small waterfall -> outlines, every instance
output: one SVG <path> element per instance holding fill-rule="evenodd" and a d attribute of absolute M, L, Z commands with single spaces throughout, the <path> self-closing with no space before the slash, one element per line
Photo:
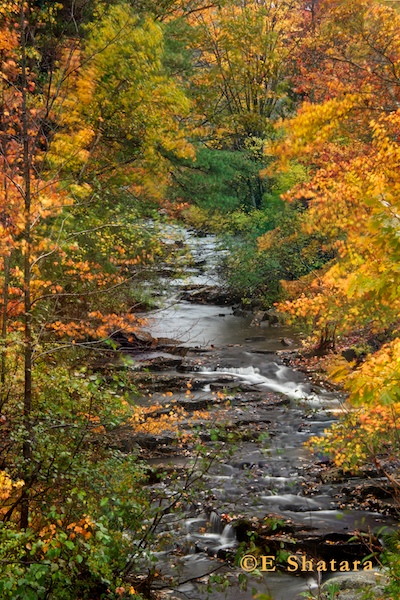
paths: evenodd
<path fill-rule="evenodd" d="M 236 545 L 237 539 L 235 530 L 233 526 L 229 523 L 225 525 L 221 535 L 221 544 L 220 549 L 232 547 L 232 546 Z"/>
<path fill-rule="evenodd" d="M 217 535 L 216 541 L 218 544 L 214 549 L 215 554 L 220 550 L 228 548 L 235 546 L 237 541 L 235 529 L 230 523 L 226 523 L 216 512 L 212 511 L 210 515 L 210 521 L 211 535 Z"/>
<path fill-rule="evenodd" d="M 210 520 L 210 529 L 211 529 L 210 533 L 219 535 L 222 534 L 224 528 L 224 524 L 221 519 L 221 518 L 216 512 L 212 511 L 210 515 L 209 522 Z"/>
<path fill-rule="evenodd" d="M 204 514 L 196 518 L 186 520 L 187 541 L 192 545 L 192 551 L 204 552 L 210 556 L 216 556 L 219 551 L 225 550 L 236 546 L 237 542 L 236 533 L 234 528 L 230 523 L 226 523 L 215 511 L 212 511 L 207 520 Z"/>
<path fill-rule="evenodd" d="M 251 385 L 265 388 L 269 390 L 284 394 L 290 398 L 295 399 L 302 400 L 306 399 L 315 400 L 317 396 L 308 393 L 306 384 L 292 381 L 288 378 L 291 370 L 275 363 L 270 363 L 268 368 L 275 367 L 271 377 L 262 374 L 260 369 L 252 366 L 240 367 L 228 367 L 218 368 L 214 371 L 202 370 L 201 372 L 203 376 L 215 376 L 215 372 L 225 375 L 235 375 L 240 379 Z"/>
<path fill-rule="evenodd" d="M 218 368 L 217 367 L 216 372 L 226 373 L 230 373 L 245 377 L 249 376 L 250 377 L 255 376 L 260 374 L 260 369 L 252 366 L 248 366 L 246 367 L 234 367 Z"/>

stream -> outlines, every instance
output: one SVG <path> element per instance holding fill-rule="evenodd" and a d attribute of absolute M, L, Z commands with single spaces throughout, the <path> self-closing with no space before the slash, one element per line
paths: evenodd
<path fill-rule="evenodd" d="M 232 452 L 213 464 L 203 477 L 205 485 L 196 492 L 196 501 L 184 506 L 180 514 L 167 515 L 158 529 L 158 537 L 165 542 L 156 553 L 157 569 L 162 575 L 162 592 L 169 598 L 205 600 L 209 596 L 204 586 L 211 572 L 225 573 L 232 585 L 225 591 L 212 591 L 212 599 L 252 600 L 252 587 L 276 600 L 300 599 L 302 591 L 317 590 L 321 581 L 317 572 L 290 574 L 286 570 L 264 573 L 258 579 L 250 574 L 247 592 L 239 588 L 238 579 L 241 569 L 225 559 L 234 552 L 239 542 L 248 540 L 254 530 L 266 532 L 265 554 L 275 556 L 281 547 L 293 554 L 303 551 L 317 558 L 345 560 L 369 554 L 369 550 L 352 547 L 351 538 L 355 531 L 381 532 L 383 526 L 397 528 L 396 520 L 373 510 L 344 510 L 343 504 L 358 480 L 325 480 L 312 472 L 325 469 L 326 458 L 319 457 L 319 467 L 315 467 L 317 460 L 302 444 L 312 435 L 321 435 L 343 409 L 344 398 L 338 393 L 330 391 L 285 364 L 285 347 L 295 350 L 301 344 L 293 331 L 268 320 L 257 325 L 252 324 L 253 314 L 247 314 L 231 303 L 218 274 L 218 264 L 224 251 L 212 235 L 201 237 L 178 227 L 164 226 L 165 243 L 176 246 L 176 262 L 163 270 L 156 288 L 161 308 L 148 312 L 147 332 L 160 343 L 134 356 L 135 366 L 143 392 L 142 403 L 169 405 L 172 401 L 189 413 L 187 428 L 193 427 L 189 415 L 198 409 L 208 411 L 209 420 L 196 417 L 202 445 L 211 449 L 213 440 L 209 430 L 223 423 L 227 430 L 237 435 Z M 156 469 L 175 469 L 183 471 L 192 468 L 194 459 L 192 451 L 172 452 L 168 439 L 148 436 L 141 445 L 149 450 L 147 460 Z M 151 486 L 154 493 L 168 494 L 169 481 L 167 477 Z M 280 525 L 276 531 L 267 530 L 272 518 L 279 519 Z M 333 578 L 336 573 L 326 572 L 321 579 Z M 165 388 L 173 391 L 173 398 L 165 395 Z M 164 584 L 170 577 L 174 581 L 170 588 Z M 313 478 L 319 482 L 313 490 Z"/>

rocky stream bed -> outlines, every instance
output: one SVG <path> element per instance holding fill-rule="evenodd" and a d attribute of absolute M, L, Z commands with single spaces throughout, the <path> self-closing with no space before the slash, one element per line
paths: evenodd
<path fill-rule="evenodd" d="M 360 586 L 370 586 L 372 597 L 378 598 L 383 585 L 381 575 L 373 559 L 373 570 L 364 572 L 361 563 L 353 570 L 354 563 L 381 549 L 383 533 L 398 529 L 397 511 L 386 484 L 378 472 L 371 470 L 360 477 L 345 476 L 323 456 L 313 456 L 303 445 L 310 435 L 321 434 L 343 409 L 345 398 L 313 375 L 294 370 L 291 365 L 300 342 L 291 330 L 280 326 L 274 313 L 244 312 L 224 290 L 217 273 L 217 263 L 222 252 L 213 236 L 198 237 L 184 230 L 167 231 L 169 243 L 176 245 L 176 261 L 183 276 L 174 279 L 174 268 L 165 269 L 159 281 L 160 301 L 166 307 L 149 312 L 147 331 L 134 339 L 118 338 L 122 352 L 131 360 L 130 372 L 140 392 L 140 404 L 155 406 L 152 416 L 157 418 L 173 410 L 183 410 L 178 432 L 165 430 L 161 435 L 146 431 L 133 436 L 131 428 L 121 429 L 113 444 L 127 452 L 139 446 L 141 454 L 153 469 L 149 484 L 155 501 L 160 497 L 166 505 L 179 485 L 186 490 L 179 505 L 165 515 L 155 528 L 159 543 L 155 556 L 157 573 L 152 586 L 167 598 L 206 599 L 210 573 L 224 574 L 231 584 L 225 592 L 213 587 L 211 598 L 251 600 L 252 587 L 276 600 L 302 598 L 300 594 L 309 591 L 317 598 L 334 597 L 323 590 L 326 581 L 337 584 L 337 599 L 346 600 L 361 598 Z M 247 591 L 238 587 L 244 571 L 232 561 L 240 544 L 246 544 L 246 554 L 274 557 L 275 571 L 264 571 L 259 578 L 250 573 Z M 290 572 L 285 559 L 290 555 L 300 566 Z M 349 561 L 350 573 L 339 572 L 341 561 Z M 182 247 L 190 249 L 192 260 L 187 267 L 187 254 L 182 258 Z M 317 561 L 326 561 L 327 571 L 316 571 Z M 302 569 L 302 560 L 313 561 L 311 568 Z"/>

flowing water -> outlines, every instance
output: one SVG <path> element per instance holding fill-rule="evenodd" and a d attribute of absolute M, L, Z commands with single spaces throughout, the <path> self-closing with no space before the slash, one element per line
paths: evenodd
<path fill-rule="evenodd" d="M 241 441 L 232 456 L 213 466 L 205 476 L 206 490 L 199 492 L 198 507 L 185 515 L 172 517 L 159 534 L 172 537 L 173 541 L 157 555 L 158 567 L 166 577 L 175 576 L 179 581 L 170 592 L 175 598 L 206 599 L 207 593 L 199 586 L 218 565 L 233 583 L 226 592 L 213 591 L 212 599 L 251 600 L 253 585 L 259 592 L 271 594 L 274 600 L 299 599 L 302 592 L 318 588 L 317 573 L 308 573 L 294 577 L 286 572 L 266 573 L 261 580 L 250 579 L 247 592 L 238 588 L 237 581 L 240 569 L 219 564 L 216 558 L 237 545 L 235 529 L 220 516 L 227 513 L 261 520 L 268 514 L 275 514 L 299 526 L 311 528 L 321 533 L 341 535 L 358 529 L 375 530 L 393 522 L 376 513 L 340 510 L 329 485 L 318 496 L 303 495 L 306 467 L 313 460 L 302 444 L 310 435 L 321 434 L 341 410 L 343 398 L 315 385 L 302 374 L 284 365 L 277 351 L 282 350 L 282 338 L 290 338 L 294 349 L 300 342 L 289 328 L 267 326 L 266 322 L 257 327 L 251 326 L 252 315 L 238 315 L 232 306 L 182 300 L 188 290 L 196 291 L 203 286 L 221 286 L 217 265 L 224 250 L 219 249 L 216 237 L 210 236 L 200 238 L 185 230 L 166 228 L 166 240 L 180 238 L 179 243 L 189 247 L 194 260 L 182 278 L 164 280 L 168 290 L 164 292 L 165 308 L 149 313 L 151 336 L 176 339 L 196 357 L 196 368 L 180 377 L 195 377 L 191 398 L 193 402 L 200 402 L 214 390 L 227 386 L 230 410 L 238 427 L 257 427 L 258 438 Z M 158 467 L 172 461 L 175 467 L 182 468 L 190 464 L 190 457 L 181 456 L 170 459 L 155 458 L 151 462 Z M 265 404 L 264 398 L 281 398 L 280 402 Z M 176 393 L 175 398 L 185 401 L 184 390 Z M 157 484 L 165 491 L 168 481 Z M 143 361 L 152 357 L 149 353 L 142 356 Z M 169 370 L 168 374 L 179 375 L 177 371 Z"/>

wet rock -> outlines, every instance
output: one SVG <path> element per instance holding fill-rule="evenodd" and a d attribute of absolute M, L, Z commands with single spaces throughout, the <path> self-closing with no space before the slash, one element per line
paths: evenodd
<path fill-rule="evenodd" d="M 197 268 L 201 268 L 201 270 L 203 270 L 202 268 L 206 266 L 207 266 L 207 260 L 203 259 L 198 259 L 194 261 L 194 266 Z"/>
<path fill-rule="evenodd" d="M 119 350 L 124 351 L 124 350 L 135 351 L 142 351 L 151 347 L 154 339 L 151 335 L 144 332 L 137 334 L 133 332 L 131 333 L 125 333 L 119 332 L 112 335 L 112 340 L 119 346 Z"/>
<path fill-rule="evenodd" d="M 238 391 L 242 391 L 247 384 L 241 384 L 240 380 L 237 380 L 236 378 L 228 376 L 222 376 L 222 377 L 214 379 L 209 383 L 211 390 L 216 391 L 226 389 L 228 390 L 233 389 Z M 242 389 L 242 385 L 244 386 Z"/>
<path fill-rule="evenodd" d="M 197 291 L 204 290 L 206 286 L 202 284 L 198 284 L 190 283 L 191 284 L 184 285 L 183 284 L 182 289 L 184 292 L 188 292 L 191 293 Z"/>
<path fill-rule="evenodd" d="M 283 363 L 284 364 L 290 367 L 292 366 L 293 362 L 297 360 L 302 359 L 302 355 L 299 351 L 295 350 L 277 350 L 276 353 L 277 356 L 280 357 Z M 303 370 L 300 366 L 298 370 L 304 372 L 308 373 L 311 372 L 307 369 L 303 368 Z"/>
<path fill-rule="evenodd" d="M 328 588 L 336 588 L 335 599 L 340 600 L 361 600 L 366 597 L 366 591 L 369 597 L 378 598 L 383 595 L 385 586 L 388 584 L 388 578 L 384 573 L 377 571 L 361 571 L 338 575 L 324 583 L 321 587 L 321 596 L 322 600 L 330 600 L 332 595 Z"/>
<path fill-rule="evenodd" d="M 255 313 L 252 321 L 250 325 L 253 326 L 259 326 L 262 324 L 266 324 L 270 326 L 278 326 L 281 324 L 278 312 L 274 309 L 267 310 L 259 310 Z"/>
<path fill-rule="evenodd" d="M 180 366 L 182 362 L 182 358 L 172 358 L 160 356 L 140 363 L 138 370 L 143 370 L 147 369 L 151 371 L 157 372 L 175 368 Z"/>
<path fill-rule="evenodd" d="M 176 391 L 186 389 L 188 380 L 182 377 L 175 375 L 164 375 L 158 374 L 157 377 L 151 373 L 139 372 L 140 373 L 135 373 L 134 382 L 140 390 L 151 391 Z"/>
<path fill-rule="evenodd" d="M 204 286 L 198 289 L 187 289 L 182 295 L 180 299 L 189 302 L 204 303 L 202 304 L 208 303 L 222 306 L 228 304 L 232 302 L 232 295 L 228 291 L 216 286 Z"/>
<path fill-rule="evenodd" d="M 158 449 L 163 446 L 167 446 L 170 453 L 171 451 L 171 446 L 175 441 L 175 437 L 171 434 L 156 435 L 140 433 L 135 432 L 134 428 L 129 425 L 123 425 L 106 434 L 102 441 L 109 448 L 116 449 L 124 453 L 128 453 L 137 452 L 139 448 L 154 449 Z"/>
<path fill-rule="evenodd" d="M 171 446 L 175 440 L 174 436 L 170 435 L 163 435 L 157 436 L 149 434 L 140 434 L 135 436 L 135 440 L 136 444 L 142 448 L 149 449 L 160 449 L 161 446 L 166 446 L 169 452 Z"/>
<path fill-rule="evenodd" d="M 248 311 L 247 311 L 240 307 L 238 307 L 233 309 L 233 313 L 232 313 L 234 316 L 241 317 L 243 318 L 248 316 Z"/>
<path fill-rule="evenodd" d="M 310 508 L 308 506 L 300 504 L 288 503 L 287 504 L 279 505 L 278 507 L 280 510 L 293 512 L 298 513 L 308 513 L 310 512 Z"/>
<path fill-rule="evenodd" d="M 168 350 L 171 354 L 178 355 L 184 357 L 187 355 L 190 350 L 191 349 L 185 346 L 177 345 L 179 346 L 174 346 L 169 348 Z"/>
<path fill-rule="evenodd" d="M 232 405 L 243 404 L 256 403 L 265 402 L 265 401 L 261 393 L 253 391 L 255 390 L 249 386 L 245 388 L 246 384 L 241 384 L 240 388 L 236 386 L 231 392 L 234 393 L 234 397 L 232 400 Z"/>
<path fill-rule="evenodd" d="M 239 393 L 244 393 L 246 394 L 251 393 L 255 393 L 258 395 L 253 399 L 256 401 L 262 400 L 262 393 L 260 392 L 255 392 L 255 389 L 253 384 L 249 384 L 244 382 L 238 382 L 230 388 L 232 389 L 232 390 Z"/>
<path fill-rule="evenodd" d="M 178 345 L 180 341 L 171 338 L 161 337 L 159 338 L 154 338 L 154 342 L 157 347 L 170 347 L 170 346 L 174 347 Z"/>
<path fill-rule="evenodd" d="M 165 348 L 171 349 L 179 345 L 179 341 L 168 338 L 154 338 L 150 333 L 143 331 L 138 332 L 128 332 L 124 333 L 120 332 L 113 334 L 112 339 L 118 346 L 120 351 L 132 354 L 140 353 L 151 350 L 157 349 L 161 350 Z"/>
<path fill-rule="evenodd" d="M 232 548 L 218 548 L 217 544 L 220 542 L 216 541 L 213 546 L 210 541 L 200 540 L 195 541 L 195 553 L 204 553 L 211 557 L 216 557 L 225 560 L 230 556 L 236 554 Z M 236 544 L 232 542 L 232 546 L 236 546 Z"/>
<path fill-rule="evenodd" d="M 342 350 L 341 354 L 345 359 L 348 362 L 352 362 L 356 360 L 357 360 L 357 354 L 354 349 L 350 348 L 349 348 Z"/>
<path fill-rule="evenodd" d="M 206 409 L 216 401 L 211 398 L 203 398 L 201 399 L 187 399 L 177 400 L 177 404 L 189 412 L 194 411 Z"/>
<path fill-rule="evenodd" d="M 261 524 L 259 523 L 257 519 L 239 518 L 232 522 L 238 542 L 248 542 L 250 533 L 257 531 L 263 538 L 278 533 L 294 533 L 298 527 L 289 519 L 282 519 L 281 515 L 271 514 L 266 515 Z"/>
<path fill-rule="evenodd" d="M 128 426 L 121 426 L 112 432 L 108 434 L 105 438 L 105 445 L 110 448 L 119 450 L 124 453 L 131 453 L 136 450 L 137 451 L 139 445 L 133 431 L 132 427 Z"/>
<path fill-rule="evenodd" d="M 361 497 L 365 498 L 371 495 L 379 499 L 394 498 L 396 493 L 396 489 L 392 485 L 388 484 L 387 480 L 383 480 L 381 487 L 377 484 L 371 483 L 366 483 L 362 485 L 360 493 Z"/>
<path fill-rule="evenodd" d="M 208 346 L 209 347 L 203 346 L 205 347 L 198 346 L 187 348 L 185 349 L 188 351 L 195 354 L 201 354 L 210 353 L 215 351 L 215 347 L 212 345 Z"/>
<path fill-rule="evenodd" d="M 165 265 L 161 268 L 158 268 L 157 272 L 160 277 L 167 278 L 173 278 L 176 272 L 176 268 L 174 267 L 170 267 Z"/>
<path fill-rule="evenodd" d="M 332 467 L 325 471 L 320 474 L 320 477 L 323 483 L 330 483 L 347 481 L 348 479 L 348 475 L 345 475 L 341 469 L 336 467 Z"/>
<path fill-rule="evenodd" d="M 258 310 L 255 314 L 250 324 L 251 327 L 259 326 L 263 321 L 268 320 L 268 317 L 266 311 Z"/>
<path fill-rule="evenodd" d="M 252 462 L 244 461 L 240 462 L 236 462 L 232 463 L 233 467 L 240 470 L 249 470 L 255 467 L 258 467 L 258 463 L 256 464 Z"/>
<path fill-rule="evenodd" d="M 255 342 L 267 340 L 265 336 L 254 336 L 245 339 L 245 342 Z"/>
<path fill-rule="evenodd" d="M 213 391 L 222 391 L 226 389 L 228 389 L 227 388 L 226 384 L 220 383 L 210 383 L 210 389 Z"/>
<path fill-rule="evenodd" d="M 191 390 L 195 391 L 197 390 L 201 390 L 205 387 L 204 386 L 209 382 L 203 379 L 192 379 L 191 381 L 190 379 L 191 389 Z"/>
<path fill-rule="evenodd" d="M 278 311 L 275 311 L 277 310 L 272 308 L 265 312 L 266 318 L 266 320 L 268 320 L 270 325 L 278 325 L 280 324 L 280 320 Z"/>
<path fill-rule="evenodd" d="M 178 365 L 176 369 L 179 373 L 188 373 L 197 372 L 201 370 L 201 365 L 194 363 L 196 362 L 191 362 L 185 361 Z"/>
<path fill-rule="evenodd" d="M 233 375 L 219 375 L 217 371 L 216 370 L 215 375 L 216 376 L 211 379 L 203 380 L 203 384 L 209 383 L 216 384 L 228 384 L 233 383 L 237 381 L 237 377 Z"/>
<path fill-rule="evenodd" d="M 280 341 L 280 343 L 284 346 L 288 347 L 292 345 L 293 345 L 294 342 L 291 339 L 287 338 L 282 338 Z"/>

